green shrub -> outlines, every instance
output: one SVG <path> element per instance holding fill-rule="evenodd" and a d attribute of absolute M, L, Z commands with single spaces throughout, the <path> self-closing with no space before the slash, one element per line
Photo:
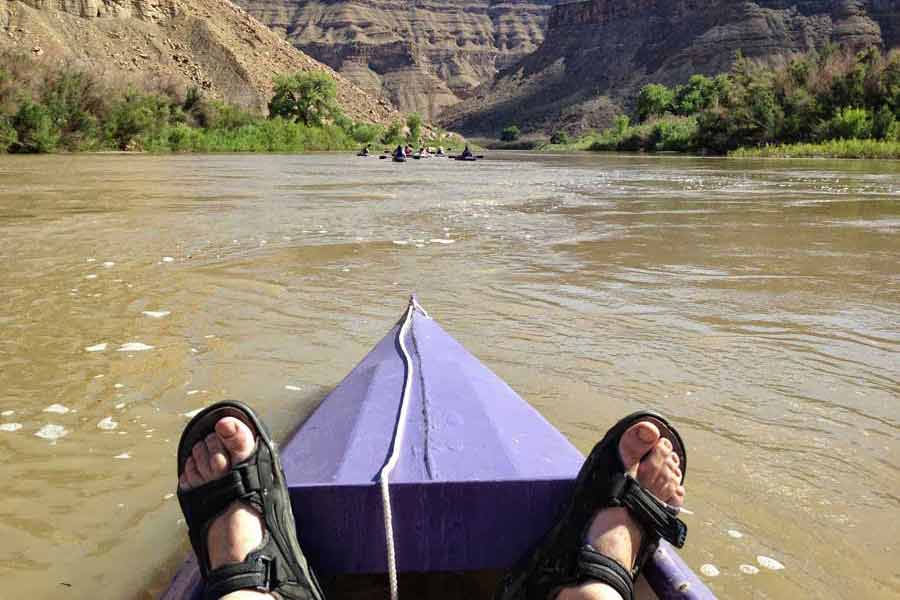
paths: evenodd
<path fill-rule="evenodd" d="M 506 142 L 511 142 L 516 141 L 519 137 L 521 132 L 519 127 L 515 125 L 509 125 L 502 130 L 500 136 L 500 140 Z"/>
<path fill-rule="evenodd" d="M 143 149 L 144 140 L 151 138 L 159 138 L 162 130 L 170 124 L 171 111 L 170 104 L 164 99 L 156 96 L 144 95 L 132 91 L 127 93 L 124 98 L 114 103 L 107 122 L 105 135 L 107 140 L 116 148 L 122 150 Z"/>
<path fill-rule="evenodd" d="M 888 105 L 884 105 L 873 115 L 872 128 L 872 137 L 881 140 L 896 140 L 900 139 L 900 126 L 894 113 Z"/>
<path fill-rule="evenodd" d="M 352 139 L 359 144 L 371 144 L 382 135 L 384 129 L 381 125 L 358 122 L 353 122 L 349 129 L 345 129 Z"/>
<path fill-rule="evenodd" d="M 671 111 L 675 94 L 671 89 L 664 85 L 658 84 L 650 84 L 643 87 L 639 92 L 636 103 L 636 114 L 639 121 L 642 122 L 654 116 L 662 116 L 667 112 Z"/>
<path fill-rule="evenodd" d="M 570 139 L 568 135 L 565 131 L 560 130 L 555 132 L 551 135 L 550 142 L 552 144 L 559 145 L 570 144 Z"/>
<path fill-rule="evenodd" d="M 403 143 L 402 132 L 403 127 L 401 123 L 397 122 L 392 122 L 381 137 L 381 143 L 388 145 L 399 145 Z"/>
<path fill-rule="evenodd" d="M 826 139 L 865 139 L 871 137 L 872 133 L 872 119 L 870 114 L 866 109 L 860 108 L 844 108 L 835 114 L 828 123 L 825 131 Z"/>
<path fill-rule="evenodd" d="M 406 124 L 408 131 L 406 142 L 414 146 L 418 146 L 421 137 L 422 127 L 422 117 L 415 112 L 407 117 Z"/>
<path fill-rule="evenodd" d="M 686 152 L 691 151 L 695 148 L 697 132 L 697 121 L 695 117 L 671 117 L 654 123 L 653 135 L 654 147 L 655 151 L 671 151 Z"/>
<path fill-rule="evenodd" d="M 13 127 L 8 118 L 4 117 L 0 117 L 0 153 L 5 153 L 11 151 L 17 143 L 18 139 L 17 131 Z"/>
<path fill-rule="evenodd" d="M 51 152 L 56 149 L 60 139 L 60 132 L 53 122 L 52 116 L 47 108 L 28 99 L 24 99 L 21 103 L 17 112 L 12 118 L 12 125 L 16 132 L 17 140 L 13 146 L 14 152 L 31 153 L 44 153 Z"/>
<path fill-rule="evenodd" d="M 301 122 L 308 126 L 321 126 L 325 119 L 333 118 L 339 111 L 336 100 L 336 85 L 334 80 L 325 73 L 315 72 L 309 73 L 299 72 L 292 75 L 284 75 L 276 76 L 274 94 L 269 103 L 270 116 Z"/>

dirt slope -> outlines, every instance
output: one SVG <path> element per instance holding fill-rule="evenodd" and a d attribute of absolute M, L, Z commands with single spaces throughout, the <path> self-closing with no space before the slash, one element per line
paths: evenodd
<path fill-rule="evenodd" d="M 122 82 L 174 84 L 184 88 L 195 85 L 211 95 L 255 111 L 265 111 L 274 75 L 285 72 L 306 71 L 326 71 L 337 79 L 339 101 L 345 112 L 356 119 L 384 123 L 399 117 L 386 100 L 373 98 L 329 68 L 299 51 L 238 7 L 226 0 L 0 0 L 0 51 L 12 48 L 26 51 L 37 57 L 68 61 Z"/>

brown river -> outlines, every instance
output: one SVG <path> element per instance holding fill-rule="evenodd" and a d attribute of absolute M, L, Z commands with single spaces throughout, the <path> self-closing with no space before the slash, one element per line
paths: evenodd
<path fill-rule="evenodd" d="M 0 158 L 0 598 L 152 598 L 188 550 L 174 489 L 175 448 L 188 412 L 230 396 L 252 402 L 280 436 L 292 429 L 394 323 L 412 291 L 445 328 L 529 401 L 584 451 L 621 415 L 644 406 L 669 414 L 688 444 L 688 543 L 682 555 L 721 598 L 900 598 L 900 162 L 744 161 L 666 157 L 498 155 L 472 165 L 436 160 L 400 164 L 341 155 L 275 156 L 72 156 Z"/>

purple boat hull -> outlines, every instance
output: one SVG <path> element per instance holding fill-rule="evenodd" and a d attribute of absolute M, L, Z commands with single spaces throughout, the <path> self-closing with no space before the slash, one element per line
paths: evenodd
<path fill-rule="evenodd" d="M 393 448 L 405 383 L 409 380 L 406 416 L 397 465 L 390 477 L 390 500 L 393 513 L 397 568 L 401 572 L 462 571 L 509 568 L 547 531 L 569 493 L 584 456 L 534 409 L 419 309 L 411 309 L 406 330 L 398 323 L 324 400 L 313 414 L 280 449 L 302 546 L 315 570 L 323 575 L 340 574 L 384 573 L 387 569 L 384 515 L 378 477 Z M 660 598 L 714 598 L 671 547 L 663 545 L 647 566 L 647 580 Z M 195 563 L 187 562 L 164 597 L 168 600 L 191 598 L 199 584 Z M 405 330 L 405 355 L 399 336 Z"/>

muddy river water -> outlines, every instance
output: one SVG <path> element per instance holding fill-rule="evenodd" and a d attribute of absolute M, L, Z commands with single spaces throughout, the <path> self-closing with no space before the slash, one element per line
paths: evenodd
<path fill-rule="evenodd" d="M 255 404 L 281 435 L 292 429 L 393 324 L 412 290 L 441 324 L 585 451 L 620 414 L 645 406 L 665 412 L 679 426 L 689 448 L 687 561 L 722 598 L 900 598 L 900 163 L 751 160 L 506 154 L 475 165 L 434 160 L 403 164 L 337 155 L 283 156 L 118 156 L 0 157 L 0 598 L 148 598 L 157 593 L 187 549 L 174 490 L 174 453 L 186 413 L 228 396 Z"/>

